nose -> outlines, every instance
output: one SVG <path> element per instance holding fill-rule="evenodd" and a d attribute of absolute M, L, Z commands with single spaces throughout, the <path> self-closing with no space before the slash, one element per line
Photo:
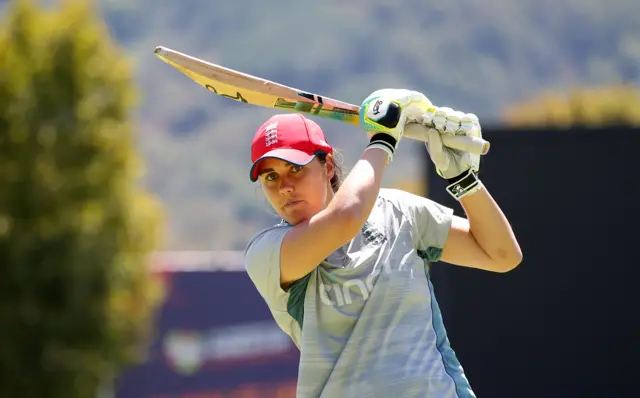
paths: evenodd
<path fill-rule="evenodd" d="M 294 185 L 293 180 L 285 176 L 280 177 L 280 184 L 279 189 L 281 194 L 289 194 L 293 192 L 294 190 Z"/>

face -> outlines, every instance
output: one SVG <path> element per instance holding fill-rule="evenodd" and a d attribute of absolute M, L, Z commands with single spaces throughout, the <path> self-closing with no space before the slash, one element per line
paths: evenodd
<path fill-rule="evenodd" d="M 334 172 L 331 155 L 327 155 L 327 162 L 323 164 L 316 158 L 306 166 L 299 166 L 277 159 L 264 159 L 259 166 L 259 179 L 264 193 L 273 208 L 281 218 L 293 225 L 309 219 L 323 209 L 332 197 L 330 182 Z"/>

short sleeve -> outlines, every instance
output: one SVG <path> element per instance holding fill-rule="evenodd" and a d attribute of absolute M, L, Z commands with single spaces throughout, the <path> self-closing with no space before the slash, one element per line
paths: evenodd
<path fill-rule="evenodd" d="M 284 291 L 280 285 L 280 250 L 285 235 L 291 227 L 288 226 L 275 226 L 259 233 L 251 239 L 245 251 L 245 268 L 250 278 L 263 298 L 271 309 L 277 311 L 287 311 L 288 292 Z"/>
<path fill-rule="evenodd" d="M 435 249 L 440 252 L 444 247 L 446 241 L 450 230 L 453 217 L 453 209 L 449 208 L 431 200 L 408 192 L 394 189 L 389 189 L 387 193 L 389 196 L 409 219 L 413 226 L 416 234 L 416 249 L 426 251 Z"/>

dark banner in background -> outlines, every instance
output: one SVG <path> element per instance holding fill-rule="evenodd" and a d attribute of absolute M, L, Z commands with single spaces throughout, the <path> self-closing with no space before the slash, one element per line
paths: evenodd
<path fill-rule="evenodd" d="M 240 397 L 288 398 L 295 397 L 295 392 L 299 354 L 289 337 L 278 328 L 266 306 L 244 271 L 204 271 L 165 272 L 167 298 L 158 315 L 155 340 L 150 348 L 148 362 L 124 373 L 117 384 L 116 398 L 207 398 Z"/>
<path fill-rule="evenodd" d="M 495 274 L 441 263 L 433 266 L 433 281 L 451 342 L 479 398 L 624 397 L 637 396 L 640 349 L 640 314 L 637 287 L 640 275 L 640 259 L 635 252 L 640 245 L 640 192 L 637 172 L 640 161 L 640 130 L 612 129 L 605 130 L 535 131 L 487 131 L 483 134 L 493 145 L 481 165 L 481 178 L 509 219 L 523 250 L 524 259 L 520 267 L 507 274 Z M 455 209 L 456 215 L 464 215 L 461 207 L 444 192 L 444 181 L 430 171 L 428 186 L 430 198 Z"/>

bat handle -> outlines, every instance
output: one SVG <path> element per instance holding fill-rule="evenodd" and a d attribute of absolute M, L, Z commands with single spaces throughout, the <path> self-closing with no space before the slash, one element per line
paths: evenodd
<path fill-rule="evenodd" d="M 443 144 L 447 147 L 469 152 L 478 155 L 483 155 L 487 154 L 490 148 L 490 143 L 487 141 L 479 137 L 475 137 L 459 135 L 452 136 L 448 135 L 442 135 Z M 428 131 L 429 127 L 416 123 L 406 124 L 403 136 L 412 139 L 425 142 L 427 141 L 427 137 L 426 132 Z"/>

